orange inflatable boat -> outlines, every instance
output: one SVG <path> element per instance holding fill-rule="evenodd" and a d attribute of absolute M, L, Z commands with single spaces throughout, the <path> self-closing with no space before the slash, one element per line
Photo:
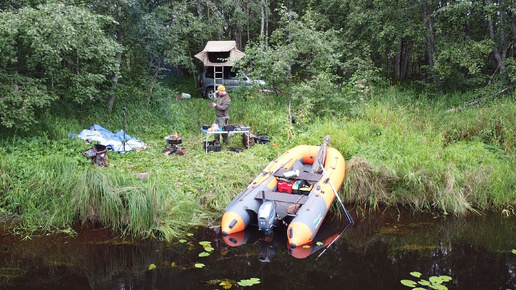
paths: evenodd
<path fill-rule="evenodd" d="M 267 234 L 272 232 L 273 228 L 282 224 L 287 226 L 287 235 L 289 246 L 293 248 L 310 243 L 317 233 L 343 181 L 345 174 L 345 160 L 339 151 L 328 146 L 330 139 L 328 134 L 321 146 L 301 145 L 297 146 L 285 152 L 269 164 L 243 192 L 238 195 L 228 204 L 222 217 L 221 230 L 223 237 L 243 231 L 250 225 L 257 224 L 259 229 Z"/>

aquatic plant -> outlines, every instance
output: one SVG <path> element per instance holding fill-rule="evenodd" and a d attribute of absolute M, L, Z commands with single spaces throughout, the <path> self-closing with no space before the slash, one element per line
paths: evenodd
<path fill-rule="evenodd" d="M 231 282 L 226 280 L 227 281 L 223 281 L 218 284 L 221 286 L 223 286 L 224 289 L 229 289 L 234 285 Z"/>
<path fill-rule="evenodd" d="M 419 285 L 433 289 L 442 290 L 444 290 L 449 289 L 442 283 L 451 281 L 453 279 L 449 276 L 443 275 L 441 276 L 431 276 L 428 280 L 422 279 L 416 282 L 412 280 L 408 280 L 408 279 L 401 280 L 401 284 L 408 287 L 412 288 L 414 290 L 420 290 L 429 289 L 427 288 L 422 288 L 417 285 Z M 419 278 L 421 277 L 421 273 L 419 272 L 411 272 L 410 275 L 414 277 Z"/>
<path fill-rule="evenodd" d="M 252 286 L 258 284 L 262 283 L 261 282 L 259 278 L 252 278 L 248 279 L 240 280 L 238 283 L 238 285 L 245 287 L 246 286 Z"/>

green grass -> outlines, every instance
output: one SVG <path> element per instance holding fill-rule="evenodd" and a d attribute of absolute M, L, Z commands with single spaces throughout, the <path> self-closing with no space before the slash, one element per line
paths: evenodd
<path fill-rule="evenodd" d="M 320 144 L 327 133 L 331 135 L 330 146 L 337 148 L 347 160 L 345 181 L 339 193 L 343 200 L 358 212 L 383 206 L 405 207 L 442 214 L 464 215 L 489 210 L 512 213 L 516 202 L 516 161 L 514 147 L 516 140 L 516 106 L 513 98 L 505 96 L 452 113 L 443 112 L 470 99 L 472 95 L 432 96 L 392 88 L 380 89 L 367 96 L 341 96 L 350 106 L 338 114 L 326 115 L 312 112 L 308 123 L 303 121 L 296 104 L 292 104 L 293 116 L 299 125 L 289 126 L 288 96 L 264 95 L 255 92 L 232 94 L 231 123 L 250 125 L 253 133 L 268 136 L 272 142 L 257 145 L 241 153 L 225 151 L 206 154 L 201 146 L 200 129 L 202 124 L 212 124 L 214 113 L 203 98 L 179 99 L 175 97 L 183 91 L 196 95 L 192 88 L 180 83 L 167 83 L 157 87 L 149 104 L 144 94 L 133 91 L 121 91 L 111 112 L 105 107 L 91 103 L 78 114 L 70 108 L 45 113 L 30 135 L 4 132 L 0 144 L 0 214 L 17 218 L 21 221 L 14 229 L 25 232 L 70 230 L 76 223 L 89 223 L 110 227 L 125 235 L 141 237 L 157 236 L 166 239 L 179 236 L 188 226 L 215 223 L 229 201 L 247 186 L 270 161 L 289 148 L 299 144 Z M 127 133 L 147 143 L 147 150 L 122 154 L 108 152 L 109 166 L 105 168 L 94 166 L 81 152 L 91 147 L 82 140 L 68 139 L 68 133 L 77 133 L 95 123 L 114 132 L 122 129 L 122 107 L 127 107 L 126 122 Z M 183 135 L 187 154 L 183 156 L 161 154 L 166 144 L 164 137 L 176 131 Z M 225 147 L 241 147 L 240 135 L 233 136 Z M 149 180 L 137 180 L 136 173 L 149 173 Z"/>

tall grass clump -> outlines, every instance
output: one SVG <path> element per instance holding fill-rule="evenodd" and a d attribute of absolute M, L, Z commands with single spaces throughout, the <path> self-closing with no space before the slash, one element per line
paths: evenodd
<path fill-rule="evenodd" d="M 386 90 L 383 95 L 372 100 L 364 105 L 356 121 L 349 124 L 345 129 L 362 145 L 353 147 L 360 148 L 349 162 L 348 183 L 345 187 L 350 198 L 372 207 L 382 204 L 393 206 L 398 204 L 418 209 L 460 214 L 490 207 L 503 208 L 507 202 L 507 198 L 503 203 L 499 196 L 512 197 L 511 188 L 514 188 L 515 172 L 506 169 L 514 165 L 514 160 L 503 151 L 503 145 L 498 138 L 484 138 L 478 133 L 486 130 L 471 131 L 472 137 L 463 143 L 463 138 L 451 138 L 445 132 L 452 131 L 456 122 L 463 122 L 463 115 L 447 116 L 447 121 L 443 123 L 443 115 L 439 108 L 430 107 L 423 99 L 416 105 Z M 504 127 L 492 131 L 506 132 L 513 129 Z M 513 118 L 509 116 L 508 120 L 504 122 L 508 125 Z"/>

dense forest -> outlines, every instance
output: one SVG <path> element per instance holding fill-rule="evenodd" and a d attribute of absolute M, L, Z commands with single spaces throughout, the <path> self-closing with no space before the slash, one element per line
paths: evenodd
<path fill-rule="evenodd" d="M 513 42 L 516 38 L 515 1 L 444 1 L 430 0 L 408 1 L 364 0 L 283 1 L 265 0 L 188 0 L 184 1 L 130 0 L 4 0 L 0 5 L 0 124 L 4 129 L 27 130 L 38 120 L 38 115 L 54 105 L 77 104 L 76 108 L 93 103 L 106 103 L 111 107 L 117 97 L 126 96 L 135 88 L 145 91 L 147 102 L 152 101 L 155 84 L 164 75 L 192 76 L 193 83 L 201 64 L 192 56 L 202 50 L 207 40 L 236 40 L 239 47 L 247 56 L 240 65 L 253 75 L 262 77 L 275 92 L 289 94 L 310 108 L 321 109 L 322 104 L 347 92 L 366 91 L 373 87 L 387 83 L 409 85 L 428 92 L 437 94 L 491 87 L 492 91 L 510 87 L 516 76 Z"/>

